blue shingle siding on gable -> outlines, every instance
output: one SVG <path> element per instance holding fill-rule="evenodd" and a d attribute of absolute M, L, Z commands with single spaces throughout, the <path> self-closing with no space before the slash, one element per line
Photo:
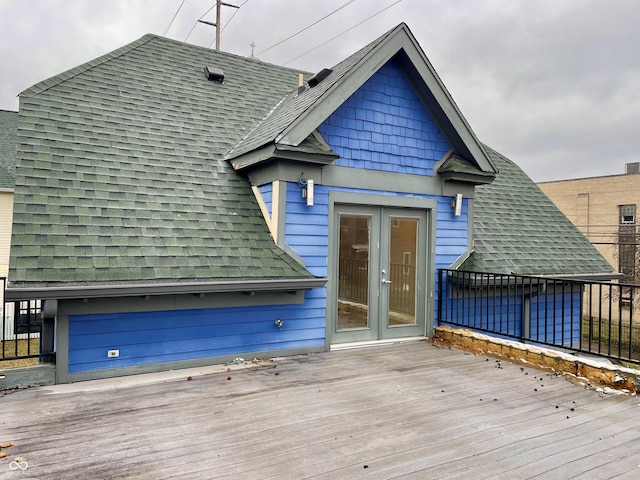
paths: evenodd
<path fill-rule="evenodd" d="M 108 369 L 245 354 L 251 352 L 322 347 L 325 343 L 324 303 L 309 299 L 305 305 L 284 305 L 185 310 L 79 315 L 69 316 L 69 374 Z M 121 354 L 116 358 L 107 358 L 107 350 L 118 348 Z M 283 322 L 282 328 L 275 325 L 276 319 Z"/>
<path fill-rule="evenodd" d="M 389 62 L 379 70 L 332 114 L 318 129 L 328 143 L 341 157 L 335 163 L 339 166 L 429 176 L 433 175 L 433 167 L 451 148 L 405 78 L 399 67 L 393 62 Z"/>

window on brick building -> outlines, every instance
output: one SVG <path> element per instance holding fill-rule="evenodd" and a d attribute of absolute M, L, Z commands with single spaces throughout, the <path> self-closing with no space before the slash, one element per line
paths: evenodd
<path fill-rule="evenodd" d="M 619 205 L 620 215 L 620 224 L 635 224 L 636 210 L 636 205 Z"/>
<path fill-rule="evenodd" d="M 638 265 L 640 258 L 640 240 L 637 229 L 636 222 L 636 205 L 619 205 L 618 245 L 619 270 L 624 276 L 624 282 L 635 283 L 640 282 L 640 265 Z"/>

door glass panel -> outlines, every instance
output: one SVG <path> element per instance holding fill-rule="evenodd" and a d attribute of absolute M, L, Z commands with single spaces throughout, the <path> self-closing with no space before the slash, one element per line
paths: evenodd
<path fill-rule="evenodd" d="M 389 253 L 390 267 L 388 279 L 391 283 L 386 283 L 389 297 L 389 326 L 416 324 L 417 249 L 419 220 L 415 218 L 404 218 L 392 217 L 391 221 Z"/>
<path fill-rule="evenodd" d="M 362 215 L 340 215 L 339 228 L 338 302 L 337 330 L 368 328 L 369 324 L 368 318 L 369 284 L 370 244 L 371 217 Z"/>

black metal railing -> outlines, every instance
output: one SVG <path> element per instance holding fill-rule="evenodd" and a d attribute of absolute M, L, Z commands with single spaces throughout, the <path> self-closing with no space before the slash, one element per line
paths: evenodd
<path fill-rule="evenodd" d="M 368 259 L 344 258 L 339 259 L 339 270 L 338 295 L 340 299 L 361 304 L 368 304 L 369 288 L 369 264 Z M 415 315 L 416 297 L 416 267 L 411 265 L 391 263 L 388 278 L 389 282 L 389 309 L 394 312 Z"/>
<path fill-rule="evenodd" d="M 35 300 L 16 302 L 5 302 L 6 278 L 0 277 L 0 368 L 4 366 L 4 361 L 13 361 L 40 357 L 40 337 L 42 324 L 40 310 L 40 301 Z"/>
<path fill-rule="evenodd" d="M 459 326 L 528 343 L 559 347 L 572 351 L 587 353 L 639 363 L 640 362 L 640 285 L 611 282 L 592 282 L 569 279 L 458 271 L 438 269 L 438 297 L 437 314 L 438 324 Z"/>
<path fill-rule="evenodd" d="M 338 294 L 339 298 L 361 304 L 367 304 L 368 300 L 369 278 L 368 259 L 344 258 L 339 258 L 339 283 L 338 281 L 339 290 Z"/>
<path fill-rule="evenodd" d="M 392 282 L 389 285 L 389 309 L 393 312 L 397 312 L 411 315 L 415 315 L 416 299 L 416 267 L 404 264 L 398 264 L 390 263 L 390 269 L 389 280 Z"/>

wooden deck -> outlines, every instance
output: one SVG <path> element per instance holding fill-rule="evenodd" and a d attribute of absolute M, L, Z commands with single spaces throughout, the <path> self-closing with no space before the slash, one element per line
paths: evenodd
<path fill-rule="evenodd" d="M 10 457 L 0 459 L 0 479 L 278 479 L 435 479 L 439 478 L 502 479 L 640 479 L 640 402 L 637 397 L 599 393 L 537 370 L 455 350 L 437 348 L 423 341 L 284 358 L 258 364 L 222 366 L 22 390 L 0 396 L 0 443 L 11 442 Z M 26 471 L 10 471 L 9 462 L 18 455 L 29 463 Z"/>

